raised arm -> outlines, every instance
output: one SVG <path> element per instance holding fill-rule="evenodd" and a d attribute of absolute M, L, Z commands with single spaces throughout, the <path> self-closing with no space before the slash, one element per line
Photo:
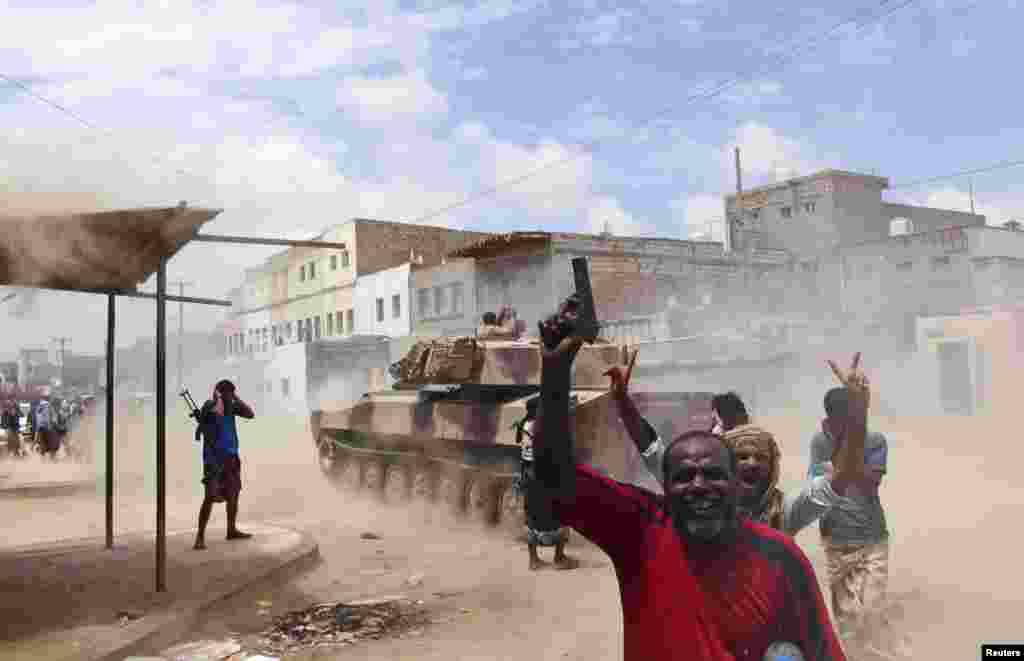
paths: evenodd
<path fill-rule="evenodd" d="M 553 509 L 563 524 L 572 527 L 600 547 L 614 559 L 619 559 L 636 550 L 643 541 L 643 531 L 660 511 L 660 502 L 656 496 L 639 488 L 619 483 L 575 462 L 569 402 L 572 362 L 583 341 L 575 335 L 575 315 L 568 301 L 560 311 L 540 324 L 542 344 L 542 376 L 539 411 L 534 427 L 534 465 L 535 475 L 551 499 Z"/>
<path fill-rule="evenodd" d="M 868 379 L 859 368 L 860 355 L 859 351 L 854 357 L 850 369 L 844 373 L 830 360 L 829 365 L 848 393 L 848 405 L 846 414 L 845 437 L 839 441 L 839 446 L 833 461 L 836 471 L 830 483 L 834 491 L 843 494 L 849 485 L 863 481 L 865 477 L 865 449 L 867 429 L 867 413 L 870 401 L 870 393 Z"/>
<path fill-rule="evenodd" d="M 255 417 L 254 409 L 241 399 L 236 399 L 236 415 L 243 418 L 252 419 Z"/>
<path fill-rule="evenodd" d="M 654 429 L 640 413 L 628 392 L 628 383 L 637 354 L 635 351 L 626 372 L 616 365 L 604 373 L 610 380 L 610 389 L 617 407 L 620 418 L 626 430 L 641 456 L 648 471 L 660 482 L 662 478 L 662 460 L 664 453 L 664 445 Z"/>

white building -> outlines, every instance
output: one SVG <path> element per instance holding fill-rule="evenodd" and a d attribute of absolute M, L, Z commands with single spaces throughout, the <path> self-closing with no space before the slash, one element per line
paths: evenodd
<path fill-rule="evenodd" d="M 392 337 L 399 337 L 409 335 L 411 331 L 410 298 L 410 264 L 406 263 L 398 266 L 358 277 L 354 288 L 353 305 L 355 312 L 355 335 L 380 335 Z"/>

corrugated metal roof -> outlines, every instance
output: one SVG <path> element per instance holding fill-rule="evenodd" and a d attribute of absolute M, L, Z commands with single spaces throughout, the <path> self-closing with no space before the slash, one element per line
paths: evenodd
<path fill-rule="evenodd" d="M 220 210 L 176 206 L 164 208 L 143 208 L 89 213 L 37 216 L 12 215 L 0 208 L 0 285 L 84 291 L 95 290 L 133 290 L 157 271 L 161 258 L 172 256 L 193 238 L 202 226 L 219 214 Z"/>
<path fill-rule="evenodd" d="M 468 257 L 480 258 L 498 255 L 507 250 L 518 247 L 523 247 L 530 244 L 545 244 L 551 241 L 552 235 L 547 232 L 514 232 L 503 234 L 493 235 L 472 243 L 457 250 L 448 253 L 447 257 L 451 258 Z"/>

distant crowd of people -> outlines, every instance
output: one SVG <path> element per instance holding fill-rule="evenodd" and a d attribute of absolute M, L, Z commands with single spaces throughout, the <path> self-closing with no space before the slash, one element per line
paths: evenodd
<path fill-rule="evenodd" d="M 37 401 L 20 403 L 14 400 L 0 402 L 0 429 L 5 437 L 7 456 L 14 458 L 24 458 L 33 453 L 56 462 L 59 456 L 75 459 L 86 459 L 89 444 L 80 440 L 76 434 L 87 411 L 87 404 L 82 397 L 53 398 L 42 398 Z"/>
<path fill-rule="evenodd" d="M 714 428 L 693 430 L 665 440 L 641 414 L 629 394 L 629 371 L 616 367 L 606 372 L 620 418 L 648 469 L 661 483 L 663 494 L 614 480 L 588 463 L 574 445 L 570 394 L 572 362 L 585 340 L 575 333 L 579 302 L 571 298 L 541 325 L 543 349 L 541 390 L 520 426 L 524 469 L 521 485 L 525 498 L 530 568 L 540 568 L 537 546 L 556 546 L 555 565 L 567 569 L 577 564 L 563 552 L 569 527 L 574 529 L 610 555 L 620 584 L 626 659 L 797 660 L 845 660 L 846 650 L 877 650 L 885 622 L 890 537 L 878 490 L 887 471 L 887 438 L 867 428 L 870 388 L 856 355 L 848 370 L 828 362 L 840 385 L 824 394 L 824 418 L 810 442 L 810 464 L 804 484 L 788 493 L 780 489 L 781 451 L 772 433 L 753 423 L 740 396 L 725 392 L 712 398 Z M 792 537 L 817 520 L 824 548 L 835 629 L 811 563 Z"/>

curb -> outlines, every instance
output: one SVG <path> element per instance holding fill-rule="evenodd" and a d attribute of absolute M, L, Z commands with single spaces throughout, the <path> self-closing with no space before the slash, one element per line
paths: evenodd
<path fill-rule="evenodd" d="M 46 497 L 64 495 L 72 495 L 89 492 L 100 493 L 100 486 L 96 480 L 88 480 L 86 481 L 73 481 L 45 482 L 7 486 L 0 483 L 0 498 Z"/>
<path fill-rule="evenodd" d="M 94 651 L 81 657 L 82 661 L 123 661 L 126 657 L 143 655 L 170 645 L 187 636 L 188 632 L 194 629 L 203 613 L 232 598 L 262 581 L 307 570 L 320 561 L 319 548 L 313 537 L 305 532 L 292 530 L 300 535 L 302 541 L 297 548 L 287 554 L 279 564 L 249 578 L 237 585 L 200 601 L 184 605 L 181 612 L 173 614 L 161 613 L 148 624 L 143 617 L 136 626 L 140 629 L 134 640 L 117 646 Z"/>
<path fill-rule="evenodd" d="M 263 581 L 303 572 L 320 562 L 319 548 L 314 538 L 307 532 L 285 529 L 300 536 L 300 541 L 296 548 L 283 555 L 280 562 L 215 594 L 183 602 L 177 606 L 172 604 L 159 611 L 145 615 L 136 622 L 127 625 L 111 640 L 79 649 L 74 658 L 81 661 L 124 661 L 127 657 L 152 655 L 152 650 L 164 648 L 186 637 L 197 625 L 202 614 Z M 70 552 L 74 547 L 70 546 L 58 552 Z M 24 550 L 44 545 L 32 545 Z"/>

